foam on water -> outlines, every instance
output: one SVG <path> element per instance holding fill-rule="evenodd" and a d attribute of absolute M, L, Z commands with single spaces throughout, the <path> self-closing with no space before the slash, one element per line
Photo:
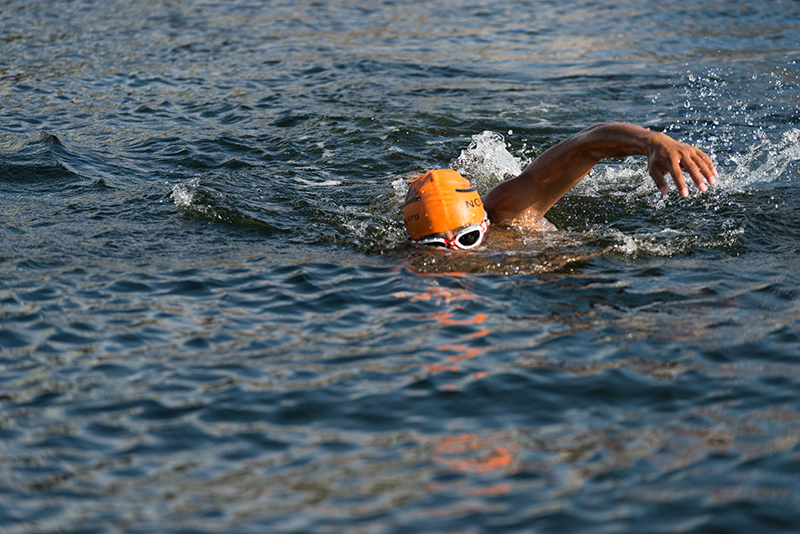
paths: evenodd
<path fill-rule="evenodd" d="M 744 191 L 747 187 L 755 185 L 765 185 L 792 182 L 793 165 L 800 160 L 800 130 L 793 128 L 781 134 L 780 138 L 774 141 L 762 130 L 757 130 L 758 141 L 752 144 L 747 152 L 743 154 L 731 154 L 730 159 L 734 167 L 720 176 L 723 187 L 738 191 Z"/>
<path fill-rule="evenodd" d="M 172 190 L 172 197 L 175 204 L 177 206 L 184 209 L 192 209 L 194 206 L 195 191 L 199 185 L 199 178 L 194 178 L 184 183 L 176 184 Z"/>
<path fill-rule="evenodd" d="M 460 155 L 450 163 L 450 167 L 470 179 L 483 194 L 502 181 L 519 175 L 529 162 L 523 158 L 514 156 L 509 151 L 509 146 L 502 134 L 490 131 L 485 131 L 479 134 L 473 135 L 469 146 L 461 151 Z"/>

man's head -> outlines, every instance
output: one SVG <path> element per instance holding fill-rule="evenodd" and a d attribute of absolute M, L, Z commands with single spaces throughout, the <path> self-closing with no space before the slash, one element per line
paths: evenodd
<path fill-rule="evenodd" d="M 470 183 L 457 172 L 449 169 L 440 169 L 427 172 L 411 184 L 405 202 L 403 216 L 407 232 L 413 241 L 418 243 L 449 246 L 459 248 L 473 248 L 477 246 L 485 233 L 488 222 L 480 196 Z"/>

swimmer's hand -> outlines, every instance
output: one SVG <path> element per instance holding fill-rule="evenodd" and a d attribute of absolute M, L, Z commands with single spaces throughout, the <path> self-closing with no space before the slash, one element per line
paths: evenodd
<path fill-rule="evenodd" d="M 644 137 L 644 142 L 648 150 L 648 170 L 657 187 L 663 195 L 668 194 L 668 184 L 665 178 L 666 174 L 670 174 L 681 196 L 686 198 L 690 193 L 684 180 L 683 171 L 688 173 L 700 191 L 707 191 L 706 180 L 709 185 L 715 185 L 716 170 L 709 156 L 697 148 L 675 140 L 665 134 L 654 132 Z"/>

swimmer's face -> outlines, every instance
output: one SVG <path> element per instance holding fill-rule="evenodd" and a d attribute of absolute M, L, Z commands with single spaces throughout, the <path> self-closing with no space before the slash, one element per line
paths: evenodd
<path fill-rule="evenodd" d="M 489 225 L 488 219 L 484 219 L 481 223 L 465 225 L 454 230 L 450 230 L 429 235 L 416 240 L 411 241 L 418 244 L 468 250 L 476 248 L 480 245 Z"/>

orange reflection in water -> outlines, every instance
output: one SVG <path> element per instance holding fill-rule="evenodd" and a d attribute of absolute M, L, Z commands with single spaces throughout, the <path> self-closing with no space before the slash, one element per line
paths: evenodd
<path fill-rule="evenodd" d="M 413 302 L 432 302 L 438 306 L 442 304 L 450 306 L 452 302 L 466 300 L 475 300 L 475 295 L 464 290 L 454 290 L 438 286 L 434 286 L 423 292 L 397 292 L 392 295 L 397 298 L 407 299 Z"/>
<path fill-rule="evenodd" d="M 484 473 L 496 471 L 506 471 L 513 473 L 512 465 L 517 447 L 506 443 L 498 437 L 492 438 L 482 438 L 472 433 L 466 433 L 460 435 L 441 439 L 436 444 L 432 459 L 436 462 L 441 463 L 451 470 L 476 473 Z"/>
<path fill-rule="evenodd" d="M 434 374 L 439 372 L 448 371 L 458 372 L 463 370 L 458 366 L 453 364 L 465 360 L 473 359 L 481 355 L 485 352 L 485 348 L 481 347 L 473 347 L 463 344 L 444 344 L 439 347 L 439 351 L 444 352 L 456 351 L 456 355 L 446 357 L 446 361 L 451 365 L 437 364 L 426 364 L 425 368 L 429 373 Z M 441 316 L 437 317 L 441 325 L 460 324 L 478 324 L 483 322 L 488 315 L 478 315 L 469 320 L 455 321 L 449 319 L 449 313 L 447 317 Z M 489 329 L 481 329 L 480 331 L 464 336 L 468 339 L 475 339 L 489 335 Z M 480 371 L 472 374 L 473 378 L 483 378 L 489 375 L 489 371 Z M 455 390 L 459 387 L 456 383 L 444 387 L 444 389 L 451 390 Z"/>
<path fill-rule="evenodd" d="M 467 291 L 458 289 L 450 289 L 438 286 L 433 286 L 422 292 L 398 292 L 393 294 L 394 297 L 407 299 L 413 302 L 429 302 L 436 306 L 444 305 L 457 309 L 463 309 L 464 305 L 452 303 L 459 301 L 475 301 L 475 295 Z M 483 354 L 486 348 L 476 347 L 471 347 L 465 344 L 444 344 L 439 347 L 440 352 L 456 352 L 456 354 L 446 357 L 446 363 L 438 363 L 424 364 L 423 367 L 430 375 L 444 372 L 463 372 L 462 368 L 454 364 L 461 361 L 475 358 Z M 440 327 L 482 325 L 489 317 L 489 314 L 478 314 L 466 319 L 455 319 L 450 311 L 444 311 L 421 315 L 421 317 L 435 320 Z M 487 327 L 461 336 L 465 340 L 475 340 L 486 336 L 491 332 Z M 473 378 L 483 378 L 489 375 L 489 371 L 480 371 L 472 374 Z M 442 387 L 448 390 L 454 390 L 460 388 L 456 383 Z"/>

